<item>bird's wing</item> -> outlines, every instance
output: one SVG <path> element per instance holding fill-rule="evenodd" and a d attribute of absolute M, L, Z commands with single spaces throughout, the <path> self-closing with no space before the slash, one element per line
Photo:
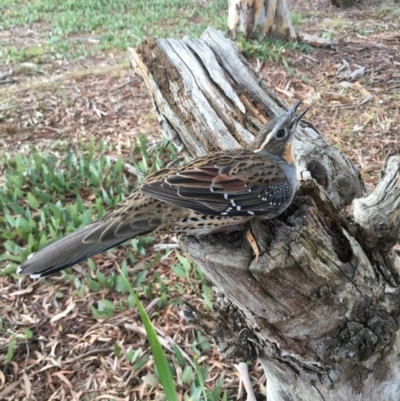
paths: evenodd
<path fill-rule="evenodd" d="M 290 187 L 285 173 L 278 162 L 248 150 L 238 150 L 219 153 L 202 158 L 172 171 L 164 170 L 148 177 L 140 189 L 142 193 L 170 204 L 186 208 L 202 214 L 239 216 L 260 215 L 278 210 L 290 195 Z"/>

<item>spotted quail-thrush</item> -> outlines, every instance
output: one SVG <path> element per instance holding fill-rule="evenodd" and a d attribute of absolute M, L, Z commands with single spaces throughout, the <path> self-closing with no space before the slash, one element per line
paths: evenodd
<path fill-rule="evenodd" d="M 146 234 L 183 233 L 193 235 L 203 235 L 238 227 L 244 227 L 252 218 L 269 219 L 277 217 L 291 204 L 297 185 L 296 170 L 292 156 L 291 139 L 298 123 L 307 110 L 297 116 L 294 114 L 302 101 L 298 101 L 287 113 L 270 121 L 260 132 L 256 140 L 246 148 L 220 151 L 196 159 L 187 164 L 177 168 L 163 169 L 149 175 L 143 184 L 104 217 L 48 245 L 30 256 L 18 269 L 18 273 L 36 278 L 50 275 L 133 238 Z"/>

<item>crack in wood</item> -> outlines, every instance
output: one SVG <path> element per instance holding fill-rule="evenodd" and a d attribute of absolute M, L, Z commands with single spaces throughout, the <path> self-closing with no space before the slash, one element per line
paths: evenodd
<path fill-rule="evenodd" d="M 246 348 L 260 343 L 259 358 L 267 376 L 267 391 L 270 400 L 313 401 L 322 399 L 326 401 L 359 400 L 398 401 L 400 392 L 400 362 L 396 350 L 400 349 L 400 261 L 392 249 L 400 238 L 400 157 L 391 157 L 381 178 L 373 192 L 368 196 L 358 170 L 324 139 L 311 123 L 306 122 L 297 130 L 293 146 L 293 153 L 301 185 L 292 206 L 279 218 L 265 223 L 252 221 L 252 229 L 262 253 L 258 261 L 252 260 L 251 248 L 241 239 L 218 235 L 199 238 L 179 237 L 180 245 L 200 267 L 208 278 L 240 312 L 242 323 L 238 326 L 231 326 L 231 344 L 228 330 L 220 336 L 226 353 L 238 346 L 239 354 L 246 358 Z M 250 142 L 253 134 L 271 117 L 283 113 L 283 104 L 257 76 L 232 42 L 226 39 L 221 32 L 208 29 L 199 40 L 186 39 L 182 41 L 163 39 L 146 41 L 132 56 L 132 63 L 144 79 L 154 100 L 160 121 L 168 122 L 168 137 L 194 157 L 216 150 L 229 148 Z M 244 337 L 234 335 L 232 327 L 242 327 L 252 332 L 243 331 Z M 210 58 L 204 61 L 200 54 L 209 54 Z M 241 340 L 253 337 L 249 344 Z M 227 318 L 222 312 L 220 322 Z"/>

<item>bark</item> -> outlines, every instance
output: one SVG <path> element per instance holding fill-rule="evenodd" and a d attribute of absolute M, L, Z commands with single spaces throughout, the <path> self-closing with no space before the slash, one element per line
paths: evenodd
<path fill-rule="evenodd" d="M 400 264 L 392 249 L 399 239 L 400 207 L 400 157 L 391 157 L 381 180 L 371 194 L 367 195 L 357 169 L 339 152 L 328 143 L 308 121 L 299 126 L 293 146 L 299 180 L 299 189 L 292 205 L 282 216 L 265 224 L 254 222 L 252 229 L 263 252 L 257 262 L 242 234 L 209 236 L 201 238 L 180 237 L 181 245 L 218 289 L 238 309 L 233 319 L 229 307 L 219 308 L 219 315 L 211 317 L 198 316 L 204 323 L 205 329 L 219 341 L 221 350 L 232 359 L 259 357 L 266 372 L 268 401 L 359 400 L 399 401 L 400 397 L 399 358 Z M 209 29 L 198 40 L 149 39 L 133 52 L 131 59 L 136 72 L 142 75 L 153 98 L 158 117 L 165 134 L 173 143 L 193 157 L 217 150 L 241 146 L 251 141 L 268 119 L 283 112 L 285 106 L 253 71 L 233 43 L 217 31 Z M 243 342 L 243 332 L 248 340 Z"/>
<path fill-rule="evenodd" d="M 296 35 L 290 17 L 288 4 L 288 0 L 230 0 L 228 14 L 228 34 L 232 39 L 236 38 L 238 32 L 243 33 L 246 38 L 258 38 L 264 35 L 275 38 L 291 40 L 296 40 Z"/>

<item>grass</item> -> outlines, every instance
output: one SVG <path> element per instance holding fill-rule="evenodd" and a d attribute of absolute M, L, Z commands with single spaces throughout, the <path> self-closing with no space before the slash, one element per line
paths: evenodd
<path fill-rule="evenodd" d="M 307 52 L 309 48 L 307 44 L 296 42 L 288 42 L 281 40 L 271 40 L 266 38 L 261 41 L 255 40 L 247 40 L 241 36 L 239 44 L 241 49 L 245 55 L 245 56 L 249 58 L 253 57 L 270 62 L 276 63 L 282 61 L 285 53 L 294 50 L 299 50 L 303 52 Z"/>
<path fill-rule="evenodd" d="M 53 241 L 102 216 L 108 210 L 112 208 L 137 186 L 141 176 L 134 182 L 125 170 L 122 158 L 113 159 L 108 155 L 113 149 L 101 141 L 96 144 L 92 142 L 61 150 L 47 151 L 32 149 L 25 155 L 4 153 L 1 158 L 0 171 L 4 172 L 4 180 L 0 194 L 0 207 L 2 211 L 0 218 L 0 261 L 6 263 L 6 267 L 0 274 L 14 273 L 17 267 L 31 253 L 44 246 L 49 241 Z M 176 150 L 164 139 L 149 155 L 145 136 L 140 136 L 133 150 L 130 161 L 142 175 L 165 166 L 165 161 L 176 157 Z M 140 253 L 144 252 L 144 246 L 152 242 L 151 237 L 134 241 L 134 249 Z M 107 284 L 103 278 L 99 284 Z M 131 256 L 131 263 L 135 258 Z"/>
<path fill-rule="evenodd" d="M 0 256 L 0 260 L 9 260 L 12 264 L 19 263 L 30 253 L 45 245 L 48 240 L 54 240 L 88 223 L 95 217 L 101 217 L 107 208 L 115 206 L 132 189 L 127 176 L 124 172 L 123 162 L 121 158 L 114 163 L 106 154 L 109 149 L 101 142 L 97 145 L 91 144 L 85 150 L 80 146 L 76 149 L 66 149 L 65 155 L 56 151 L 52 153 L 32 151 L 28 156 L 5 154 L 2 169 L 5 173 L 5 182 L 0 195 L 0 206 L 4 215 L 0 221 L 0 238 L 6 252 Z M 81 197 L 83 191 L 94 194 L 95 198 L 87 206 L 87 201 Z M 154 166 L 162 161 L 155 155 Z M 147 166 L 142 160 L 141 164 L 142 170 L 147 170 Z M 145 161 L 148 155 L 143 155 Z M 50 233 L 50 238 L 45 234 Z"/>
<path fill-rule="evenodd" d="M 399 18 L 400 16 L 400 9 L 398 5 L 394 4 L 392 3 L 394 2 L 384 2 L 384 3 L 380 5 L 378 10 L 378 14 L 380 17 L 389 16 L 392 18 Z"/>
<path fill-rule="evenodd" d="M 302 15 L 296 12 L 291 12 L 290 15 L 291 21 L 294 27 L 298 26 L 303 20 L 303 19 Z"/>
<path fill-rule="evenodd" d="M 340 18 L 334 18 L 330 20 L 329 23 L 332 28 L 336 30 L 340 30 L 346 27 L 349 23 L 349 22 Z"/>
<path fill-rule="evenodd" d="M 357 2 L 357 0 L 337 0 L 338 4 L 343 7 L 350 7 L 356 4 Z"/>
<path fill-rule="evenodd" d="M 296 74 L 294 67 L 290 65 L 290 63 L 284 55 L 294 50 L 304 52 L 306 53 L 309 49 L 308 45 L 304 43 L 294 42 L 289 42 L 281 40 L 273 40 L 266 38 L 260 41 L 256 40 L 247 40 L 242 35 L 239 39 L 239 46 L 247 58 L 256 58 L 260 60 L 283 65 L 291 76 Z M 297 19 L 297 23 L 299 23 L 301 19 Z"/>
<path fill-rule="evenodd" d="M 145 36 L 180 36 L 184 35 L 199 36 L 209 25 L 224 30 L 228 6 L 227 0 L 220 0 L 209 2 L 205 5 L 199 0 L 190 3 L 182 0 L 156 0 L 151 2 L 122 0 L 118 1 L 104 0 L 71 0 L 63 2 L 44 0 L 25 2 L 14 0 L 0 0 L 0 30 L 30 29 L 34 32 L 41 32 L 31 41 L 22 40 L 19 44 L 4 44 L 0 50 L 0 62 L 8 63 L 32 61 L 39 62 L 69 58 L 83 58 L 107 51 L 124 50 L 129 46 L 134 46 L 141 42 Z"/>
<path fill-rule="evenodd" d="M 155 146 L 150 146 L 144 136 L 139 136 L 132 149 L 130 160 L 114 159 L 108 155 L 113 152 L 112 147 L 101 142 L 80 143 L 77 147 L 70 147 L 62 151 L 47 151 L 32 149 L 25 155 L 2 154 L 0 168 L 4 175 L 4 180 L 0 193 L 0 207 L 3 212 L 0 218 L 0 261 L 6 266 L 0 274 L 19 279 L 15 272 L 17 266 L 26 258 L 29 253 L 99 217 L 115 205 L 137 186 L 138 182 L 127 173 L 124 166 L 127 161 L 143 176 L 164 166 L 167 161 L 177 159 L 177 151 L 165 138 Z M 119 269 L 106 273 L 101 271 L 91 258 L 88 263 L 88 274 L 83 275 L 71 267 L 63 272 L 63 281 L 72 285 L 75 289 L 77 298 L 89 295 L 94 301 L 90 309 L 94 320 L 101 321 L 136 308 L 138 300 L 136 293 L 143 299 L 158 299 L 158 306 L 161 310 L 177 304 L 180 297 L 189 291 L 202 292 L 207 304 L 211 304 L 209 297 L 211 291 L 197 267 L 182 255 L 168 249 L 148 256 L 148 248 L 153 242 L 152 236 L 134 240 L 118 251 L 123 260 Z M 182 356 L 176 344 L 174 362 L 181 369 L 184 392 L 191 400 L 200 400 L 205 393 L 207 399 L 215 401 L 226 398 L 226 392 L 221 389 L 222 383 L 209 390 L 204 385 L 208 372 L 193 362 L 194 370 Z M 8 344 L 4 362 L 8 364 L 16 360 L 20 346 L 36 340 L 33 330 L 25 327 L 11 331 L 0 325 L 0 337 L 8 336 Z M 149 353 L 140 348 L 135 350 L 114 342 L 114 356 L 122 362 L 129 363 L 134 371 L 143 369 L 150 361 Z M 157 266 L 167 260 L 177 279 L 169 286 L 165 285 L 157 270 Z M 192 352 L 198 358 L 210 350 L 210 344 L 199 332 L 196 340 L 192 342 Z M 164 373 L 160 378 L 158 370 L 152 377 L 151 382 L 154 387 L 165 379 L 165 361 L 161 365 Z M 156 346 L 153 354 L 156 360 L 164 358 L 160 353 L 160 347 Z M 192 287 L 179 284 L 182 278 L 192 282 Z M 41 285 L 55 286 L 51 280 L 42 280 Z M 176 376 L 176 370 L 172 365 L 168 368 Z M 113 299 L 112 294 L 118 294 L 118 303 Z M 154 332 L 147 328 L 151 334 L 154 344 Z M 63 298 L 62 292 L 54 296 Z M 146 263 L 140 262 L 145 257 Z"/>

